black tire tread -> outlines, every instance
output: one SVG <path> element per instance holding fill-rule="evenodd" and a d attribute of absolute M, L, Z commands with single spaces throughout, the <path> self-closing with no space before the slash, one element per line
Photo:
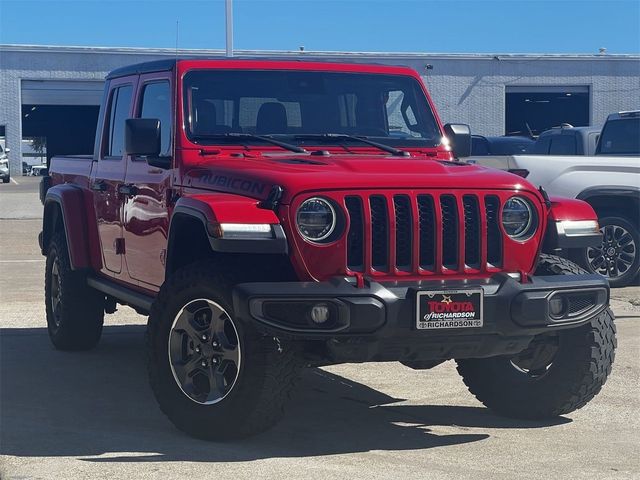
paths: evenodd
<path fill-rule="evenodd" d="M 94 348 L 100 340 L 104 319 L 104 295 L 88 286 L 86 282 L 86 273 L 71 269 L 66 240 L 64 233 L 58 231 L 52 238 L 50 243 L 47 257 L 45 281 L 45 298 L 48 329 L 51 340 L 56 349 L 72 351 L 88 350 Z M 61 319 L 60 326 L 56 328 L 49 300 L 51 293 L 49 274 L 55 256 L 57 256 L 63 298 L 61 304 Z"/>
<path fill-rule="evenodd" d="M 502 376 L 510 367 L 504 367 L 507 361 L 506 357 L 496 357 L 480 359 L 462 359 L 457 361 L 457 369 L 469 391 L 482 403 L 496 412 L 509 417 L 529 419 L 547 419 L 570 413 L 584 406 L 600 392 L 611 372 L 617 346 L 616 331 L 613 312 L 608 307 L 588 323 L 574 329 L 560 331 L 563 348 L 569 349 L 563 354 L 573 360 L 551 379 L 544 377 L 537 381 L 538 395 L 532 395 L 532 390 L 524 388 L 525 384 L 520 384 L 521 389 L 515 388 L 515 384 L 510 384 L 510 388 L 504 388 L 509 381 Z M 541 275 L 556 274 L 582 274 L 586 271 L 566 259 L 542 253 L 536 273 Z"/>

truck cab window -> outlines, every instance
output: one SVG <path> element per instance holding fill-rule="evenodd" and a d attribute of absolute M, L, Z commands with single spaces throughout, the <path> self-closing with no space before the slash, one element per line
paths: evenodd
<path fill-rule="evenodd" d="M 170 87 L 169 82 L 163 81 L 159 82 L 150 83 L 144 86 L 139 113 L 140 118 L 160 119 L 161 137 L 161 143 L 160 156 L 171 156 L 171 120 Z"/>
<path fill-rule="evenodd" d="M 130 85 L 115 88 L 112 92 L 109 109 L 109 121 L 107 133 L 107 142 L 105 142 L 105 156 L 112 157 L 122 157 L 124 150 L 124 129 L 125 121 L 129 116 L 133 87 Z"/>
<path fill-rule="evenodd" d="M 577 155 L 576 137 L 572 135 L 558 135 L 553 137 L 551 141 L 549 152 L 550 155 Z"/>

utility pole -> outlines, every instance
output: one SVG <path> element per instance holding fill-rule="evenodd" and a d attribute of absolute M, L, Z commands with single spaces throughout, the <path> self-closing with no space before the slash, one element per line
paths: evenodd
<path fill-rule="evenodd" d="M 233 21 L 232 0 L 225 0 L 225 9 L 226 31 L 226 57 L 233 57 Z"/>

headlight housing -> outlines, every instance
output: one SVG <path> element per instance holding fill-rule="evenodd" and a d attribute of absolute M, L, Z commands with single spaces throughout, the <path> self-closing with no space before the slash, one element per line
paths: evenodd
<path fill-rule="evenodd" d="M 529 201 L 523 197 L 513 196 L 508 199 L 503 206 L 502 215 L 502 225 L 505 232 L 511 239 L 522 241 L 529 239 L 535 232 L 537 228 L 537 219 L 535 210 Z"/>
<path fill-rule="evenodd" d="M 319 197 L 315 197 L 305 200 L 299 207 L 296 214 L 296 222 L 297 228 L 302 237 L 309 241 L 319 243 L 329 238 L 336 228 L 337 218 L 336 212 L 333 206 L 329 201 Z"/>

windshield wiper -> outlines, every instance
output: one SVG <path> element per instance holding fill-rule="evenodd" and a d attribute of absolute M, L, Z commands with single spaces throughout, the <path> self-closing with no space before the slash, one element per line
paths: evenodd
<path fill-rule="evenodd" d="M 332 139 L 353 140 L 373 146 L 379 149 L 397 156 L 407 157 L 411 155 L 409 152 L 391 147 L 391 146 L 373 141 L 363 136 L 357 136 L 339 133 L 325 133 L 323 134 L 302 134 L 294 135 L 294 138 L 315 138 Z"/>
<path fill-rule="evenodd" d="M 238 139 L 249 139 L 258 140 L 275 145 L 287 150 L 297 153 L 309 153 L 307 150 L 301 147 L 274 139 L 270 137 L 246 133 L 232 133 L 208 134 L 202 134 L 194 135 L 194 138 L 199 139 L 233 138 Z"/>

